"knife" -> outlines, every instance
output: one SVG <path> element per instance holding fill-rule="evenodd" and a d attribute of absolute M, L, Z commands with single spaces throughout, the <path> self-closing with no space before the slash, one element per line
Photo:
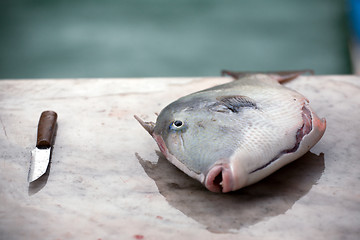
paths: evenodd
<path fill-rule="evenodd" d="M 46 171 L 50 160 L 51 150 L 56 129 L 57 113 L 53 111 L 44 111 L 41 115 L 39 120 L 37 132 L 37 140 L 36 147 L 31 153 L 32 157 L 31 158 L 30 167 L 28 177 L 28 182 L 30 183 L 41 177 Z"/>

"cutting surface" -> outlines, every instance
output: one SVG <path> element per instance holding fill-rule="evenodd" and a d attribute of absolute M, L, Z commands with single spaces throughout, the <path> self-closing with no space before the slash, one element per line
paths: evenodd
<path fill-rule="evenodd" d="M 358 239 L 360 232 L 360 136 L 360 77 L 350 76 L 303 76 L 286 84 L 305 95 L 318 115 L 327 119 L 327 131 L 318 144 L 302 158 L 287 166 L 257 184 L 229 194 L 213 194 L 168 163 L 159 152 L 155 142 L 133 117 L 135 113 L 147 121 L 155 121 L 157 112 L 174 100 L 192 92 L 230 81 L 230 78 L 170 78 L 122 79 L 4 80 L 0 82 L 0 239 L 193 239 Z M 31 156 L 30 151 L 35 147 L 37 122 L 43 110 L 55 110 L 58 114 L 58 128 L 50 166 L 47 173 L 34 184 L 28 185 L 27 178 Z"/>

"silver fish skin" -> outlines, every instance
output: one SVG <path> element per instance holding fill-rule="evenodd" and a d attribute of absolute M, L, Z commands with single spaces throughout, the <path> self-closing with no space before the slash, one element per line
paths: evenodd
<path fill-rule="evenodd" d="M 227 192 L 234 191 L 259 181 L 285 165 L 302 156 L 314 146 L 324 134 L 326 127 L 326 119 L 320 119 L 311 108 L 308 101 L 303 95 L 280 84 L 280 82 L 294 78 L 303 72 L 298 72 L 292 75 L 268 74 L 235 74 L 230 72 L 237 80 L 185 96 L 175 101 L 164 108 L 157 117 L 156 124 L 152 122 L 145 122 L 135 115 L 135 117 L 156 141 L 161 151 L 168 160 L 188 175 L 204 184 L 207 189 L 214 192 Z"/>

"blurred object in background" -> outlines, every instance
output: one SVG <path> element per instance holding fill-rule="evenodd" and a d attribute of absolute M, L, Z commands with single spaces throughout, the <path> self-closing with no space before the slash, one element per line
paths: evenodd
<path fill-rule="evenodd" d="M 353 72 L 358 75 L 360 74 L 360 0 L 348 0 L 349 13 L 350 25 L 351 30 L 350 31 L 351 36 L 350 43 L 351 58 L 352 62 Z"/>
<path fill-rule="evenodd" d="M 218 76 L 221 69 L 257 71 L 307 69 L 314 69 L 316 74 L 351 74 L 351 66 L 348 48 L 346 5 L 346 0 L 305 0 L 299 1 L 277 0 L 227 1 L 205 0 L 185 0 L 179 1 L 157 0 L 152 1 L 144 0 L 105 0 L 101 1 L 91 0 L 72 1 L 68 0 L 0 0 L 0 78 L 73 78 L 199 76 Z"/>

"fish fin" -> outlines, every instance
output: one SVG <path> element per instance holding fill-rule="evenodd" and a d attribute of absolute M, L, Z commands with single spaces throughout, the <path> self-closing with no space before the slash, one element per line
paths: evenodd
<path fill-rule="evenodd" d="M 306 73 L 310 73 L 311 75 L 315 74 L 313 70 L 307 69 L 307 70 L 287 71 L 266 72 L 236 72 L 232 71 L 224 70 L 221 72 L 222 76 L 227 75 L 231 76 L 232 77 L 236 80 L 246 76 L 248 75 L 261 74 L 265 74 L 276 80 L 280 83 L 292 80 L 301 75 Z"/>
<path fill-rule="evenodd" d="M 308 73 L 312 75 L 314 75 L 314 71 L 310 69 L 306 69 L 308 70 L 289 71 L 270 72 L 266 73 L 267 74 L 271 77 L 278 81 L 280 83 L 281 83 L 292 80 L 303 74 Z"/>
<path fill-rule="evenodd" d="M 225 76 L 227 75 L 232 77 L 236 80 L 241 78 L 245 76 L 250 74 L 254 74 L 254 72 L 238 72 L 226 70 L 222 70 L 221 72 L 221 76 Z"/>
<path fill-rule="evenodd" d="M 134 115 L 134 117 L 142 126 L 152 137 L 153 135 L 154 129 L 156 124 L 153 122 L 146 122 L 141 119 L 141 118 L 136 115 Z"/>
<path fill-rule="evenodd" d="M 223 112 L 228 112 L 230 111 L 236 113 L 240 112 L 242 108 L 251 108 L 258 109 L 256 103 L 251 98 L 244 96 L 238 95 L 234 95 L 232 96 L 225 96 L 217 98 L 218 102 L 213 105 L 210 109 L 214 111 Z"/>

